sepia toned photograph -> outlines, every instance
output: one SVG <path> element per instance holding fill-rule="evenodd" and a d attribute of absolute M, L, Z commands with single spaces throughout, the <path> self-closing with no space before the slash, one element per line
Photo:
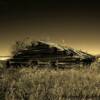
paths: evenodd
<path fill-rule="evenodd" d="M 95 0 L 94 1 L 84 0 L 26 0 L 0 0 L 0 100 L 100 100 L 100 41 L 100 3 Z"/>

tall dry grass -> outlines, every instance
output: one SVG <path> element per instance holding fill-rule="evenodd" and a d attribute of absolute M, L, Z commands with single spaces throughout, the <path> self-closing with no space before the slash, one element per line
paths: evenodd
<path fill-rule="evenodd" d="M 59 69 L 55 70 L 56 69 L 36 69 L 28 68 L 12 69 L 2 70 L 0 73 L 0 100 L 100 100 L 100 72 L 98 67 L 95 66 L 97 65 L 94 65 L 90 68 L 86 69 L 86 68 L 77 69 L 67 69 L 63 70 Z"/>

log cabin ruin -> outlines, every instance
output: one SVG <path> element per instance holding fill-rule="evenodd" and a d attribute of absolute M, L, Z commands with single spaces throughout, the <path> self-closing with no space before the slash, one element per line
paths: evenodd
<path fill-rule="evenodd" d="M 57 44 L 48 42 L 40 41 L 37 41 L 33 42 L 29 45 L 28 45 L 23 49 L 20 50 L 7 61 L 7 66 L 9 67 L 11 66 L 16 67 L 27 66 L 25 67 L 32 66 L 30 67 L 41 66 L 43 65 L 44 66 L 46 65 L 50 67 L 55 67 L 63 65 L 63 66 L 66 65 L 82 65 L 80 64 L 85 65 L 89 65 L 93 62 L 95 61 L 95 56 L 92 55 L 79 50 L 74 50 L 76 49 L 61 46 Z"/>

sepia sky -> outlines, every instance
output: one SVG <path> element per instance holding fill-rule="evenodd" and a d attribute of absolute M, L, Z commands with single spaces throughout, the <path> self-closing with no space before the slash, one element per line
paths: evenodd
<path fill-rule="evenodd" d="M 62 1 L 52 0 L 48 0 L 42 1 L 36 0 L 23 0 L 25 1 L 17 0 L 0 0 L 0 56 L 5 56 L 10 55 L 12 45 L 14 44 L 16 40 L 22 40 L 27 37 L 29 37 L 34 40 L 47 40 L 53 42 L 55 42 L 61 44 L 64 42 L 68 46 L 88 52 L 92 54 L 100 54 L 100 12 L 99 3 L 95 1 L 96 2 L 90 2 L 83 0 L 80 1 L 82 2 L 69 0 L 66 3 L 61 0 Z"/>

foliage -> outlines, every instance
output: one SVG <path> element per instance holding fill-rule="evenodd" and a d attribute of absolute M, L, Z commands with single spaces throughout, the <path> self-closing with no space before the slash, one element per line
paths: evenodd
<path fill-rule="evenodd" d="M 84 69 L 67 69 L 63 70 L 59 69 L 53 69 L 47 68 L 49 69 L 43 68 L 45 69 L 41 69 L 33 68 L 35 69 L 29 68 L 10 69 L 9 69 L 1 71 L 0 76 L 0 100 L 99 100 L 100 94 L 100 71 L 96 68 L 92 67 L 94 68 Z"/>
<path fill-rule="evenodd" d="M 12 47 L 12 55 L 15 55 L 16 54 L 21 50 L 25 49 L 27 46 L 28 45 L 30 44 L 31 40 L 30 41 L 29 37 L 25 38 L 26 39 L 16 41 Z"/>

